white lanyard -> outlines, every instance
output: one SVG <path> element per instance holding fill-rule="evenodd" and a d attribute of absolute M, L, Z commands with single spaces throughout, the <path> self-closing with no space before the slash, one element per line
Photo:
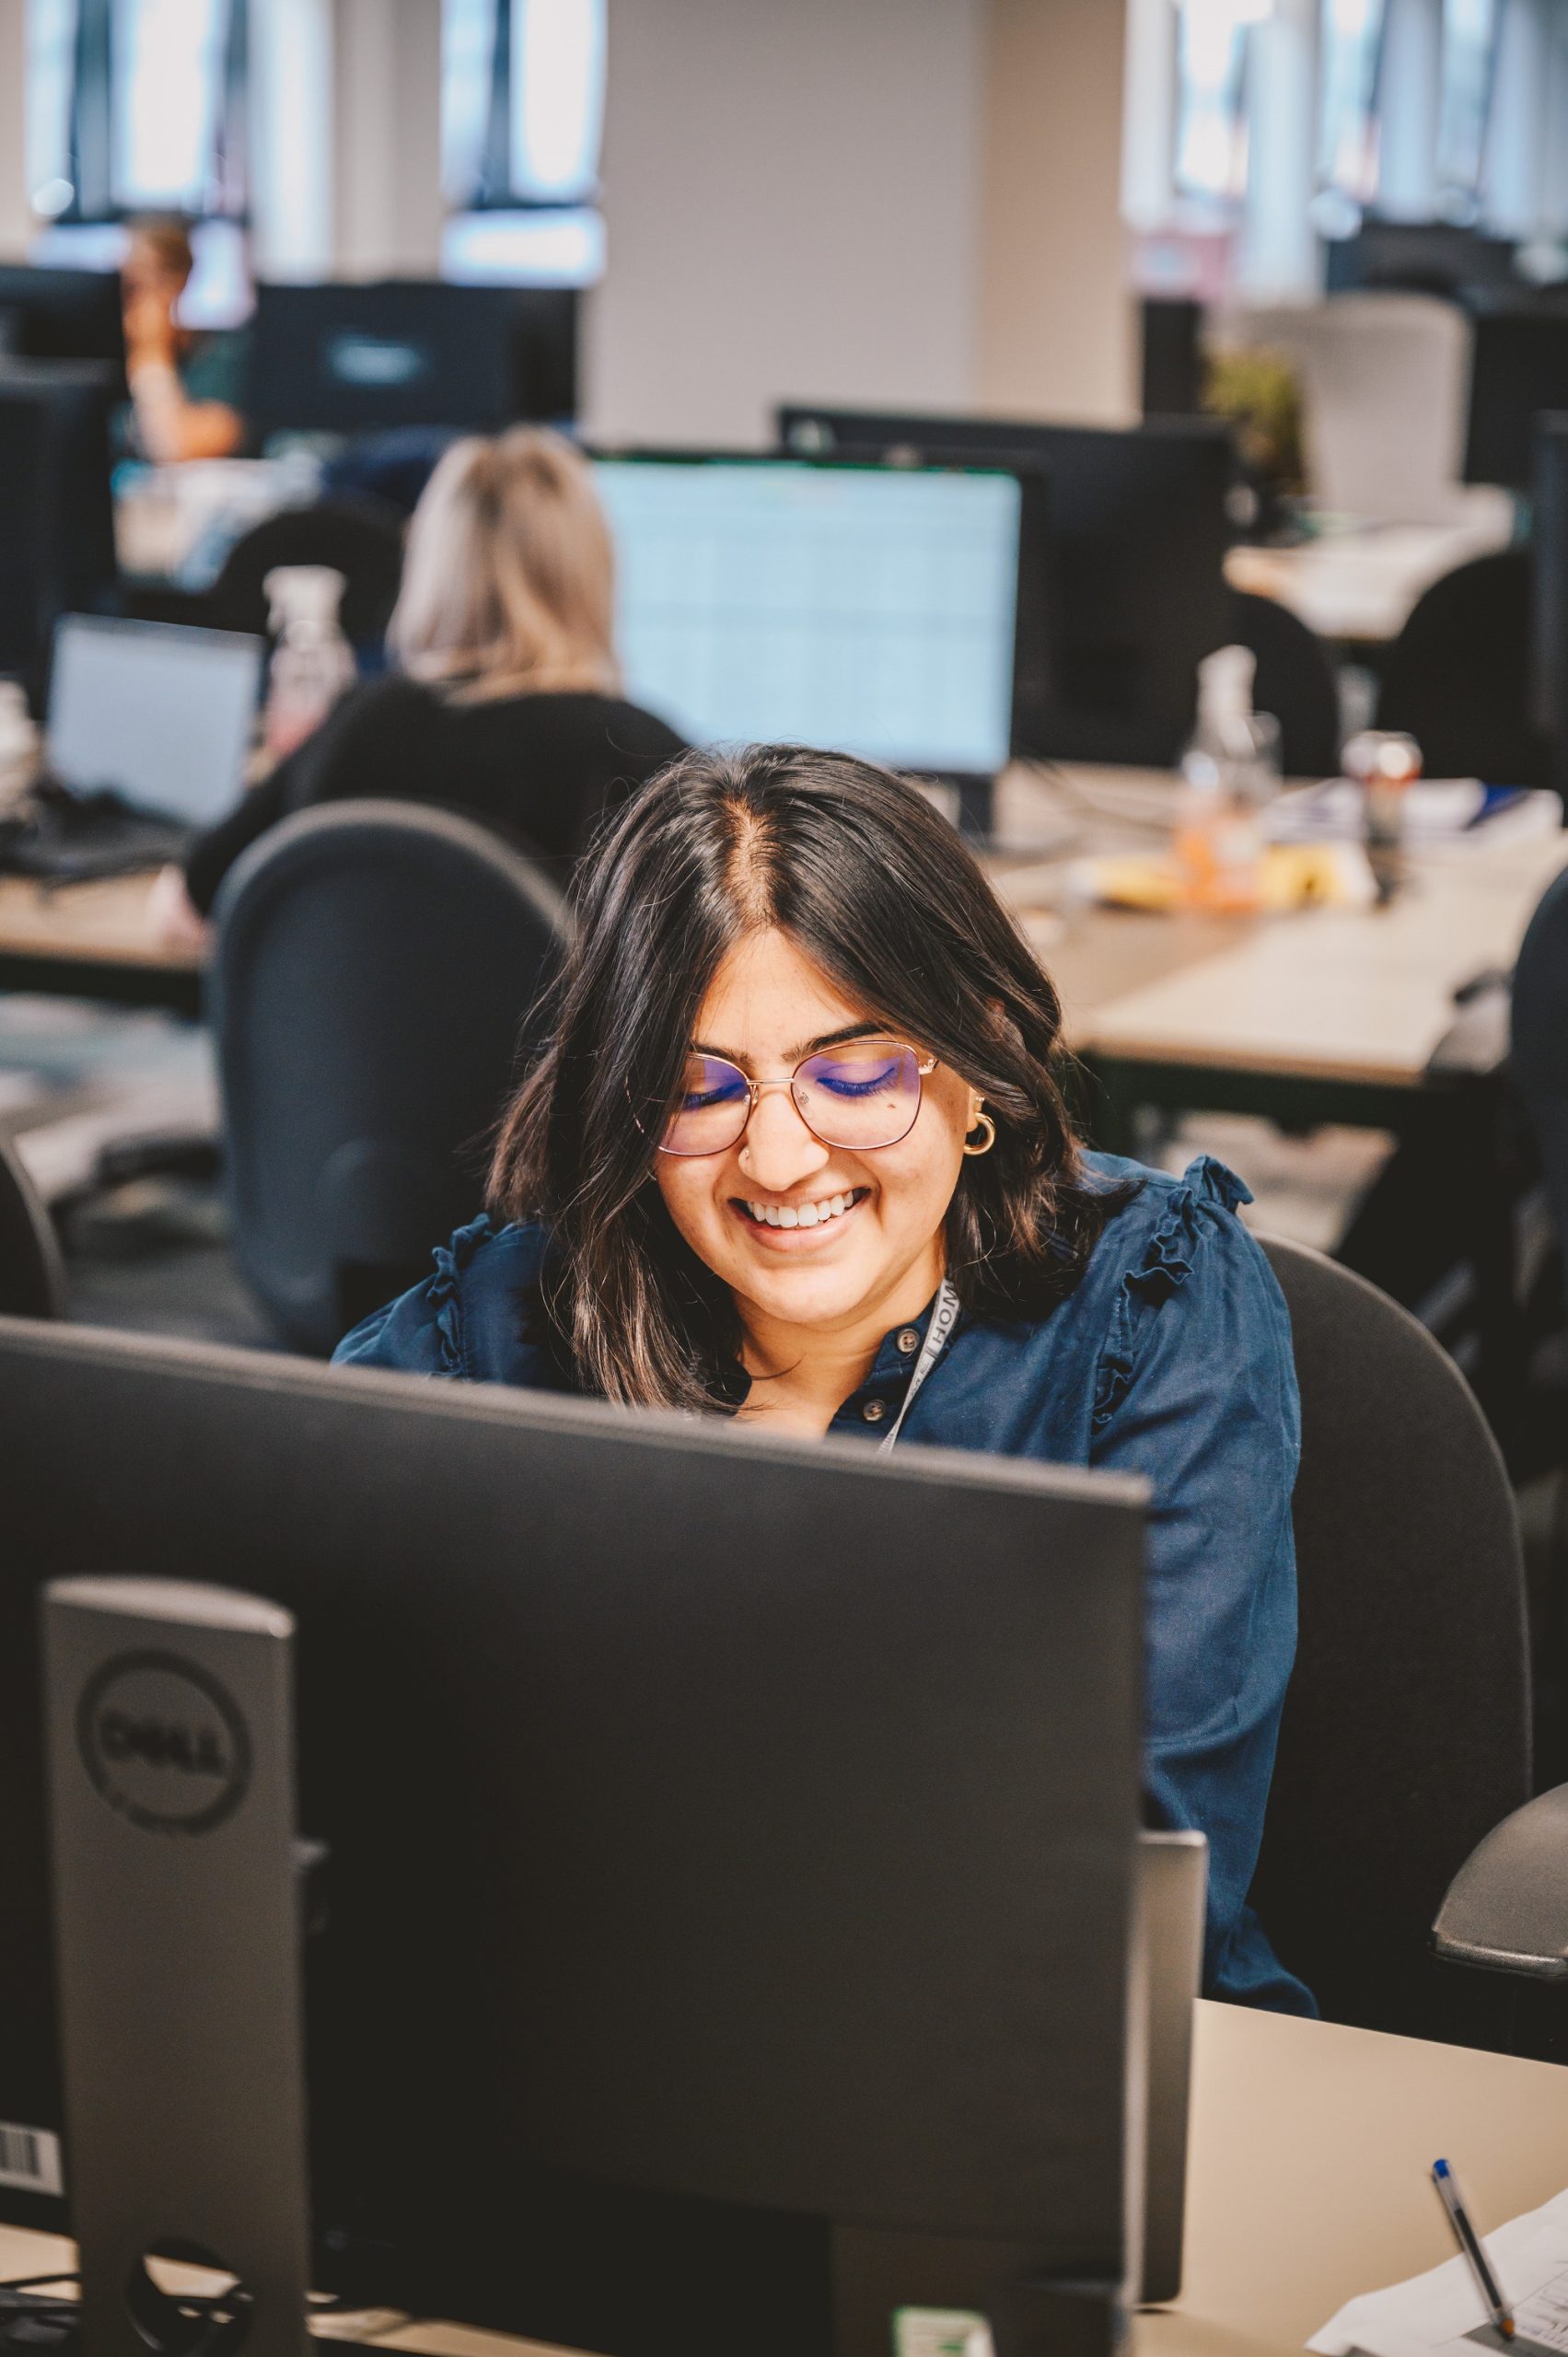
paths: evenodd
<path fill-rule="evenodd" d="M 879 1446 L 883 1454 L 893 1447 L 914 1399 L 947 1345 L 960 1306 L 958 1296 L 948 1279 L 944 1276 L 936 1297 L 928 1329 L 897 1418 Z"/>

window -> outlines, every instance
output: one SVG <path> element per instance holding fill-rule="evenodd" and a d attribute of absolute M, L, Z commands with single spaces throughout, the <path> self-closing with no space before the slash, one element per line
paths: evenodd
<path fill-rule="evenodd" d="M 1246 19 L 1227 0 L 1185 0 L 1180 12 L 1178 54 L 1179 102 L 1174 178 L 1179 194 L 1224 201 L 1241 195 L 1246 183 L 1246 146 L 1242 99 Z"/>
<path fill-rule="evenodd" d="M 103 222 L 140 211 L 175 212 L 197 218 L 243 216 L 247 203 L 245 138 L 247 0 L 29 0 L 28 26 L 28 136 L 29 189 L 35 210 L 46 220 Z"/>
<path fill-rule="evenodd" d="M 1321 23 L 1320 107 L 1318 180 L 1322 187 L 1365 203 L 1376 191 L 1377 155 L 1374 103 L 1384 16 L 1383 0 L 1324 0 Z"/>
<path fill-rule="evenodd" d="M 1442 87 L 1437 147 L 1438 203 L 1446 216 L 1460 222 L 1476 220 L 1481 189 L 1498 35 L 1498 0 L 1444 0 Z"/>
<path fill-rule="evenodd" d="M 467 280 L 587 284 L 603 273 L 603 226 L 597 203 L 605 67 L 606 0 L 443 0 L 442 172 L 452 215 L 443 241 L 443 275 Z"/>

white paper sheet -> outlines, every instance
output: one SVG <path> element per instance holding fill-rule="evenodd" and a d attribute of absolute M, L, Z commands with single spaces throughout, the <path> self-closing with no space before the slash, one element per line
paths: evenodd
<path fill-rule="evenodd" d="M 1514 2308 L 1517 2337 L 1508 2343 L 1489 2325 L 1473 2274 L 1462 2255 L 1418 2278 L 1353 2300 L 1307 2344 L 1322 2357 L 1473 2357 L 1476 2349 L 1512 2350 L 1516 2357 L 1537 2357 L 1537 2352 L 1568 2352 L 1568 2190 L 1539 2208 L 1483 2236 L 1504 2297 Z"/>

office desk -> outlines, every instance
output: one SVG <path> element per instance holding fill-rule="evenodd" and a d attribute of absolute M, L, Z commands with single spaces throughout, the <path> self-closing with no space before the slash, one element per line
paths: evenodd
<path fill-rule="evenodd" d="M 1272 598 L 1287 607 L 1324 639 L 1350 644 L 1376 644 L 1396 639 L 1422 593 L 1438 579 L 1471 559 L 1506 545 L 1510 527 L 1503 515 L 1485 515 L 1452 524 L 1368 526 L 1285 548 L 1238 546 L 1226 552 L 1225 575 L 1233 588 Z"/>
<path fill-rule="evenodd" d="M 146 914 L 151 875 L 140 875 L 97 883 L 46 889 L 20 877 L 0 876 L 0 992 L 36 992 L 167 1009 L 188 1016 L 199 1013 L 201 988 L 200 966 L 190 956 L 163 949 L 154 939 Z"/>
<path fill-rule="evenodd" d="M 1278 2357 L 1299 2347 L 1347 2298 L 1452 2258 L 1450 2233 L 1426 2175 L 1440 2152 L 1454 2158 L 1484 2228 L 1542 2202 L 1568 2183 L 1568 2069 L 1203 2003 L 1199 2008 L 1194 2059 L 1186 2288 L 1177 2307 L 1139 2317 L 1133 2336 L 1133 2357 Z M 418 2324 L 377 2339 L 377 2346 L 457 2357 L 501 2357 L 536 2347 L 463 2328 Z M 70 2263 L 68 2244 L 0 2229 L 0 2274 L 9 2277 Z"/>

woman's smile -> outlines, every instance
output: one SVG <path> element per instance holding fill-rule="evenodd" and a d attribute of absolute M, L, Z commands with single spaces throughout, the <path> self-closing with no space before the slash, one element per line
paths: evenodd
<path fill-rule="evenodd" d="M 766 1198 L 731 1198 L 731 1206 L 754 1242 L 762 1248 L 778 1253 L 822 1250 L 845 1233 L 850 1221 L 873 1190 L 862 1186 L 817 1191 L 808 1199 L 785 1203 Z"/>

